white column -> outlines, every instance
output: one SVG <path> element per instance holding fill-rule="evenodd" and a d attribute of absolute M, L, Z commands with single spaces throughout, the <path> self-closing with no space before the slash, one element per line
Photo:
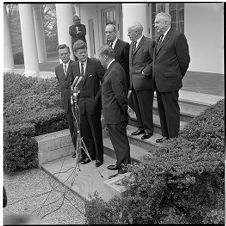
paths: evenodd
<path fill-rule="evenodd" d="M 71 59 L 75 59 L 74 58 L 71 46 L 71 37 L 69 33 L 69 28 L 73 23 L 73 8 L 72 4 L 55 4 L 56 6 L 57 23 L 58 39 L 58 44 L 65 44 L 69 46 L 71 51 Z"/>
<path fill-rule="evenodd" d="M 122 13 L 123 31 L 123 40 L 124 40 L 130 43 L 130 40 L 127 34 L 128 34 L 128 27 L 134 22 L 140 22 L 143 27 L 143 34 L 146 36 L 148 36 L 148 32 L 147 15 L 147 4 L 143 3 L 131 4 L 123 3 L 122 6 Z"/>
<path fill-rule="evenodd" d="M 25 72 L 24 71 L 25 76 L 38 76 L 39 74 L 38 54 L 37 51 L 35 35 L 34 22 L 32 9 L 31 4 L 18 4 L 19 6 L 19 10 L 21 27 L 22 41 L 23 49 Z"/>
<path fill-rule="evenodd" d="M 34 4 L 33 7 L 34 22 L 35 32 L 37 48 L 39 63 L 41 63 L 46 62 L 47 58 L 46 47 L 45 43 L 45 39 L 43 25 L 42 21 L 41 8 L 42 6 L 39 4 Z"/>
<path fill-rule="evenodd" d="M 8 19 L 6 9 L 6 5 L 4 4 L 4 36 L 4 71 L 7 72 L 12 71 L 12 70 L 14 67 L 14 63 L 12 49 L 10 33 Z"/>

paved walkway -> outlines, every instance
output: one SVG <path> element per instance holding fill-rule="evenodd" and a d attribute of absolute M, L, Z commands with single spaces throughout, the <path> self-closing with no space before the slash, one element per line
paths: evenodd
<path fill-rule="evenodd" d="M 42 224 L 67 224 L 65 225 L 74 224 L 85 224 L 84 209 L 84 201 L 76 195 L 69 189 L 64 186 L 40 169 L 31 169 L 16 173 L 14 176 L 4 175 L 4 185 L 6 189 L 7 197 L 8 201 L 7 206 L 3 209 L 4 223 L 7 223 L 13 225 L 16 223 L 19 224 L 18 219 L 13 222 L 13 216 L 16 216 L 22 218 L 22 215 L 33 216 L 30 222 L 37 225 Z"/>

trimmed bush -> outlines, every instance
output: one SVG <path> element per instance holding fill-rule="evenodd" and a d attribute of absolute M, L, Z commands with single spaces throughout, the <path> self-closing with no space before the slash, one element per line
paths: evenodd
<path fill-rule="evenodd" d="M 7 173 L 11 173 L 20 170 L 27 169 L 31 167 L 35 167 L 38 165 L 37 161 L 38 151 L 37 142 L 31 137 L 43 134 L 61 130 L 68 128 L 66 116 L 62 107 L 63 105 L 57 83 L 56 78 L 45 79 L 41 79 L 30 77 L 26 77 L 22 75 L 11 73 L 5 73 L 4 76 L 4 171 Z"/>
<path fill-rule="evenodd" d="M 165 143 L 163 147 L 156 148 L 155 152 L 151 155 L 147 155 L 145 161 L 138 165 L 129 166 L 128 168 L 131 173 L 130 177 L 122 181 L 122 185 L 126 186 L 127 191 L 122 198 L 116 197 L 112 198 L 109 202 L 104 202 L 97 194 L 92 201 L 86 202 L 86 216 L 88 224 L 123 223 L 144 224 L 183 224 L 187 223 L 191 224 L 196 223 L 220 223 L 224 222 L 224 150 L 224 118 L 223 114 L 224 104 L 224 99 L 215 105 L 209 108 L 199 116 L 190 122 L 178 138 L 172 139 Z"/>
<path fill-rule="evenodd" d="M 37 141 L 31 136 L 34 136 L 35 132 L 34 124 L 25 123 L 23 124 L 19 124 L 8 126 L 5 127 L 4 136 L 3 135 L 4 145 L 4 171 L 10 174 L 16 171 L 21 170 L 32 168 L 38 166 L 38 146 Z"/>

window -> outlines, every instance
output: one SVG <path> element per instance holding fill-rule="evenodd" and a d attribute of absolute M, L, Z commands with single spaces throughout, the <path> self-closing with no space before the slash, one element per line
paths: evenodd
<path fill-rule="evenodd" d="M 169 12 L 171 16 L 171 26 L 175 29 L 183 33 L 184 31 L 184 3 L 169 3 Z"/>
<path fill-rule="evenodd" d="M 152 25 L 153 23 L 154 25 L 155 16 L 160 12 L 166 12 L 170 14 L 171 16 L 171 26 L 175 29 L 183 33 L 184 31 L 184 3 L 153 3 L 152 6 Z M 153 39 L 156 39 L 157 35 L 155 32 L 155 30 L 154 26 L 153 24 L 152 28 Z"/>

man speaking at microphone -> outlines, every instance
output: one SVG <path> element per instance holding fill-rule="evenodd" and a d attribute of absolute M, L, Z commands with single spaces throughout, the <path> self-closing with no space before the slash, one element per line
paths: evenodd
<path fill-rule="evenodd" d="M 76 138 L 77 140 L 76 133 L 76 129 L 73 122 L 73 118 L 71 104 L 71 87 L 73 80 L 73 78 L 71 74 L 71 66 L 74 61 L 70 59 L 70 51 L 69 47 L 65 44 L 60 44 L 57 48 L 58 53 L 62 63 L 55 67 L 55 74 L 59 83 L 59 85 L 61 93 L 61 97 L 63 102 L 64 108 L 66 115 L 72 140 L 75 150 L 74 154 L 72 156 L 74 159 L 76 156 Z"/>
<path fill-rule="evenodd" d="M 101 114 L 101 92 L 100 85 L 102 82 L 103 77 L 105 73 L 105 71 L 98 59 L 88 58 L 87 50 L 87 46 L 85 42 L 81 40 L 77 40 L 73 45 L 73 49 L 75 56 L 79 59 L 72 64 L 72 73 L 73 77 L 77 80 L 77 87 L 74 87 L 79 90 L 78 104 L 80 112 L 80 126 L 81 136 L 83 139 L 90 156 L 92 160 L 96 160 L 95 166 L 98 167 L 103 164 L 103 142 L 102 137 Z M 81 152 L 82 157 L 81 164 L 86 164 L 90 162 L 90 159 L 86 155 L 84 151 Z"/>

